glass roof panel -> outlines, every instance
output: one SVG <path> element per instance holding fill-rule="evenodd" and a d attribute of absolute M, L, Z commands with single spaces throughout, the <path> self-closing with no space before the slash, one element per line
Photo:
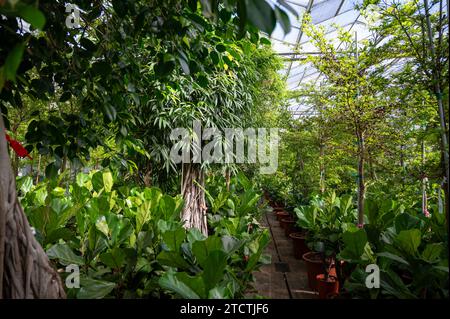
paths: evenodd
<path fill-rule="evenodd" d="M 311 13 L 311 20 L 313 24 L 318 24 L 326 20 L 334 17 L 338 11 L 344 0 L 328 0 L 319 4 L 315 4 L 312 8 Z"/>
<path fill-rule="evenodd" d="M 309 54 L 314 54 L 317 50 L 310 41 L 309 37 L 304 34 L 301 29 L 301 20 L 307 10 L 311 15 L 312 23 L 325 27 L 326 33 L 326 38 L 338 45 L 340 45 L 337 35 L 336 25 L 357 33 L 358 42 L 371 36 L 367 28 L 365 22 L 358 11 L 356 10 L 355 5 L 361 4 L 363 0 L 285 0 L 298 14 L 298 19 L 289 12 L 288 14 L 291 20 L 293 26 L 288 34 L 284 34 L 282 29 L 278 24 L 271 36 L 273 49 L 278 53 L 282 53 L 282 56 L 285 60 L 284 65 L 284 69 L 281 73 L 286 80 L 288 89 L 293 90 L 297 89 L 303 84 L 307 84 L 319 85 L 323 79 L 322 75 L 309 63 L 302 60 Z M 312 111 L 306 110 L 301 101 L 292 100 L 290 103 L 290 108 L 295 116 L 301 116 L 300 114 L 311 114 Z"/>

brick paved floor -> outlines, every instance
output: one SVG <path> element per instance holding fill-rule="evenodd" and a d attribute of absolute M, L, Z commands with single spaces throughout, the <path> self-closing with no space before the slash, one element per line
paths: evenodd
<path fill-rule="evenodd" d="M 254 284 L 255 291 L 249 293 L 247 297 L 251 298 L 257 296 L 274 299 L 311 299 L 316 298 L 317 294 L 308 288 L 306 268 L 304 261 L 295 259 L 293 252 L 293 244 L 291 239 L 285 236 L 284 230 L 280 226 L 270 206 L 265 212 L 261 222 L 262 226 L 270 228 L 272 239 L 265 252 L 272 256 L 272 264 L 262 266 L 260 270 L 254 274 L 256 280 Z"/>

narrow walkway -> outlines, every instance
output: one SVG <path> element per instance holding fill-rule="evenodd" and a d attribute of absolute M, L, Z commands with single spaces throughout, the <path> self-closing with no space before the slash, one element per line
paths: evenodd
<path fill-rule="evenodd" d="M 291 239 L 285 236 L 284 230 L 280 226 L 272 209 L 269 207 L 263 215 L 262 226 L 269 228 L 272 236 L 272 240 L 266 249 L 265 253 L 272 255 L 272 263 L 268 265 L 264 265 L 258 272 L 254 273 L 255 279 L 254 287 L 257 295 L 273 299 L 309 299 L 316 298 L 317 295 L 309 289 L 305 261 L 295 259 L 293 252 L 293 244 Z M 256 295 L 254 293 L 249 295 Z"/>

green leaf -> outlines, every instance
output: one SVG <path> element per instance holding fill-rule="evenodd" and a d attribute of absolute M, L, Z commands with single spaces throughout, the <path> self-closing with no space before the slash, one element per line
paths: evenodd
<path fill-rule="evenodd" d="M 25 44 L 24 43 L 20 43 L 16 45 L 15 45 L 11 52 L 10 52 L 6 58 L 4 68 L 4 73 L 6 80 L 15 80 L 15 76 L 18 68 L 21 62 L 23 53 L 25 48 Z"/>
<path fill-rule="evenodd" d="M 173 273 L 165 273 L 159 280 L 158 282 L 161 287 L 165 289 L 167 289 L 176 293 L 182 297 L 182 298 L 189 299 L 200 299 L 200 297 L 194 290 L 189 287 L 183 282 L 179 280 L 175 277 Z"/>
<path fill-rule="evenodd" d="M 19 15 L 26 21 L 31 24 L 34 28 L 42 30 L 44 26 L 46 21 L 45 17 L 41 11 L 35 7 L 30 5 L 21 5 L 18 9 Z"/>
<path fill-rule="evenodd" d="M 202 298 L 206 298 L 206 288 L 202 277 L 199 273 L 195 276 L 191 276 L 184 272 L 179 272 L 175 275 L 178 280 L 179 280 L 184 283 L 191 289 L 199 296 Z"/>
<path fill-rule="evenodd" d="M 420 229 L 423 225 L 423 221 L 418 218 L 407 213 L 404 213 L 397 215 L 394 221 L 394 224 L 396 232 L 399 233 L 404 230 L 415 229 L 413 228 Z"/>
<path fill-rule="evenodd" d="M 202 275 L 205 286 L 207 290 L 211 289 L 222 279 L 224 275 L 224 271 L 227 264 L 227 256 L 224 251 L 217 250 L 213 250 L 215 251 L 211 251 L 207 258 L 204 262 L 203 273 Z"/>
<path fill-rule="evenodd" d="M 243 241 L 239 241 L 239 240 L 233 237 L 224 235 L 222 238 L 221 238 L 224 250 L 228 255 L 231 255 L 243 245 Z"/>
<path fill-rule="evenodd" d="M 212 60 L 212 62 L 216 65 L 218 65 L 220 61 L 220 58 L 218 53 L 216 52 L 218 51 L 211 51 L 210 56 Z"/>
<path fill-rule="evenodd" d="M 121 267 L 124 264 L 126 255 L 123 249 L 117 247 L 108 252 L 104 253 L 100 255 L 100 260 L 107 266 L 113 269 L 117 269 Z"/>
<path fill-rule="evenodd" d="M 380 252 L 382 253 L 378 253 L 377 256 L 384 257 L 389 259 L 403 264 L 409 266 L 408 260 L 407 262 L 404 258 L 403 258 L 399 256 L 389 252 Z"/>
<path fill-rule="evenodd" d="M 430 263 L 435 263 L 439 261 L 440 260 L 440 256 L 444 248 L 444 247 L 442 243 L 433 243 L 427 245 L 422 253 L 422 259 Z"/>
<path fill-rule="evenodd" d="M 189 264 L 186 261 L 180 254 L 178 251 L 162 251 L 159 255 L 158 253 L 157 259 L 160 264 L 168 266 L 182 269 L 186 269 L 189 268 Z"/>
<path fill-rule="evenodd" d="M 347 231 L 343 233 L 342 237 L 344 245 L 344 248 L 340 254 L 340 257 L 345 260 L 350 260 L 355 261 L 360 260 L 367 249 L 368 243 L 366 232 L 362 229 L 358 229 L 355 231 Z"/>
<path fill-rule="evenodd" d="M 105 281 L 97 280 L 85 277 L 80 278 L 80 289 L 77 294 L 77 299 L 99 299 L 103 298 L 111 292 L 115 287 L 116 283 Z"/>
<path fill-rule="evenodd" d="M 192 246 L 192 251 L 196 258 L 200 266 L 204 267 L 206 261 L 210 253 L 215 250 L 222 250 L 223 248 L 221 239 L 217 236 L 209 236 L 206 240 L 194 242 Z"/>
<path fill-rule="evenodd" d="M 178 59 L 180 63 L 181 67 L 183 71 L 186 75 L 190 75 L 190 71 L 189 64 L 187 60 L 180 56 L 179 55 Z"/>
<path fill-rule="evenodd" d="M 110 63 L 109 63 L 105 61 L 98 61 L 93 64 L 91 68 L 92 72 L 96 75 L 102 76 L 110 74 L 112 70 Z"/>
<path fill-rule="evenodd" d="M 115 121 L 116 117 L 117 117 L 117 113 L 116 108 L 112 105 L 105 103 L 103 108 L 105 113 L 107 117 L 110 121 Z"/>
<path fill-rule="evenodd" d="M 111 192 L 113 184 L 113 177 L 111 172 L 110 171 L 106 171 L 102 173 L 103 182 L 103 186 L 106 192 Z"/>
<path fill-rule="evenodd" d="M 104 216 L 103 216 L 97 220 L 95 224 L 96 228 L 102 233 L 106 236 L 108 237 L 109 235 L 109 229 L 108 225 Z"/>
<path fill-rule="evenodd" d="M 222 53 L 226 51 L 226 46 L 222 44 L 220 44 L 220 43 L 216 45 L 216 49 L 217 51 Z"/>
<path fill-rule="evenodd" d="M 403 251 L 408 254 L 412 256 L 416 256 L 418 248 L 421 242 L 421 234 L 420 230 L 416 229 L 412 229 L 408 230 L 405 230 L 400 232 L 394 240 L 395 245 L 398 247 Z"/>
<path fill-rule="evenodd" d="M 67 228 L 58 228 L 48 233 L 47 237 L 45 238 L 45 242 L 46 244 L 50 243 L 54 243 L 59 241 L 59 239 L 63 239 L 64 241 L 68 241 L 74 238 L 75 236 L 74 232 L 71 230 Z"/>
<path fill-rule="evenodd" d="M 58 169 L 55 162 L 53 162 L 48 165 L 47 166 L 45 170 L 45 174 L 48 179 L 55 179 L 58 174 Z"/>
<path fill-rule="evenodd" d="M 285 34 L 288 34 L 291 30 L 291 25 L 289 17 L 285 12 L 277 7 L 275 7 L 275 15 L 277 20 L 280 24 Z"/>
<path fill-rule="evenodd" d="M 180 248 L 186 236 L 185 228 L 179 228 L 173 231 L 166 231 L 162 236 L 164 244 L 172 251 L 179 251 Z"/>
<path fill-rule="evenodd" d="M 94 173 L 91 180 L 93 188 L 96 192 L 100 192 L 100 190 L 104 187 L 103 180 L 103 174 L 101 171 L 97 171 L 99 172 Z"/>
<path fill-rule="evenodd" d="M 276 24 L 276 18 L 275 13 L 271 6 L 265 1 L 257 0 L 245 0 L 246 10 L 248 20 L 255 26 L 261 30 L 261 31 L 265 32 L 270 35 L 274 29 Z"/>
<path fill-rule="evenodd" d="M 265 45 L 269 45 L 269 46 L 271 45 L 271 41 L 267 38 L 265 37 L 261 37 L 260 39 L 260 43 Z"/>
<path fill-rule="evenodd" d="M 288 10 L 296 17 L 298 17 L 298 12 L 290 5 L 284 0 L 278 0 L 278 3 L 282 6 Z"/>
<path fill-rule="evenodd" d="M 55 244 L 47 250 L 47 254 L 50 259 L 58 259 L 61 264 L 66 265 L 72 264 L 83 265 L 84 263 L 83 259 L 81 256 L 77 256 L 67 244 Z"/>

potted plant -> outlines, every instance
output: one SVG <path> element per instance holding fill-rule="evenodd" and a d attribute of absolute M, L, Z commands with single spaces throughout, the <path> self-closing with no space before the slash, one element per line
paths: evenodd
<path fill-rule="evenodd" d="M 356 210 L 352 208 L 352 197 L 348 195 L 338 197 L 333 191 L 322 198 L 318 197 L 313 198 L 308 206 L 304 206 L 296 209 L 296 213 L 299 220 L 298 223 L 301 227 L 308 230 L 308 234 L 305 239 L 312 251 L 303 255 L 308 268 L 308 278 L 311 288 L 321 290 L 320 297 L 326 298 L 328 294 L 338 292 L 341 279 L 341 264 L 336 262 L 336 256 L 340 251 L 342 244 L 342 234 L 351 224 L 353 227 L 356 220 Z"/>
<path fill-rule="evenodd" d="M 309 247 L 307 246 L 306 241 L 307 232 L 303 230 L 302 231 L 289 233 L 289 237 L 292 239 L 293 243 L 293 253 L 295 258 L 298 259 L 302 259 L 303 254 L 304 254 L 310 251 Z"/>
<path fill-rule="evenodd" d="M 320 255 L 322 259 L 322 265 L 323 273 L 318 274 L 317 273 L 315 277 L 317 290 L 319 294 L 319 299 L 327 299 L 329 295 L 337 295 L 339 292 L 339 281 L 337 277 L 335 265 L 336 265 L 336 260 L 335 256 L 336 252 L 332 250 L 327 250 L 325 243 L 319 242 L 319 246 L 321 246 L 324 248 L 320 248 Z"/>
<path fill-rule="evenodd" d="M 295 227 L 296 223 L 295 219 L 291 217 L 292 218 L 283 219 L 282 222 L 283 223 L 282 227 L 284 228 L 285 232 L 285 236 L 288 237 L 289 237 L 291 233 L 295 232 Z"/>
<path fill-rule="evenodd" d="M 278 220 L 280 223 L 282 219 L 290 217 L 290 214 L 287 212 L 283 210 L 280 210 L 275 212 L 277 220 Z"/>

